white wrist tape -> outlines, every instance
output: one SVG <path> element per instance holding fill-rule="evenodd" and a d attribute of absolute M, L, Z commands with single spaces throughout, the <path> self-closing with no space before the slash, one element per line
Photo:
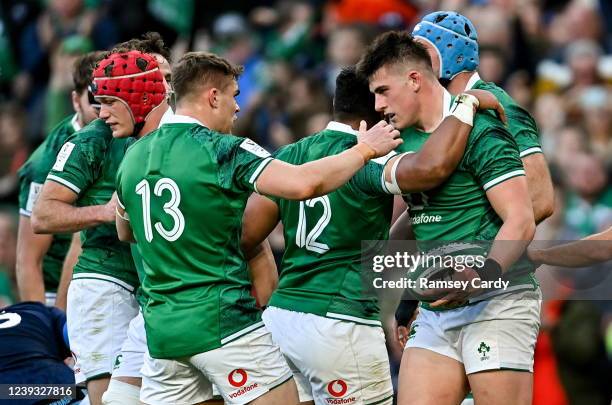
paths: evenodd
<path fill-rule="evenodd" d="M 451 108 L 451 115 L 467 125 L 473 126 L 473 120 L 475 112 L 479 105 L 478 98 L 469 94 L 463 93 L 458 95 L 455 99 Z"/>
<path fill-rule="evenodd" d="M 385 185 L 391 194 L 397 195 L 401 195 L 402 191 L 397 182 L 396 174 L 398 166 L 403 157 L 414 152 L 406 152 L 399 155 L 393 164 L 390 175 L 391 179 L 391 182 L 387 182 L 385 177 Z M 384 172 L 383 175 L 384 177 Z"/>

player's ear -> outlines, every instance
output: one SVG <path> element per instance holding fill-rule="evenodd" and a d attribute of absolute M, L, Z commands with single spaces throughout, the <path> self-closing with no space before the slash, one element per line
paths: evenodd
<path fill-rule="evenodd" d="M 421 73 L 419 71 L 415 70 L 409 70 L 407 73 L 407 81 L 408 85 L 415 93 L 419 91 L 421 87 L 423 78 Z"/>
<path fill-rule="evenodd" d="M 217 108 L 218 106 L 219 100 L 218 102 L 219 93 L 218 89 L 213 87 L 208 92 L 208 99 L 209 105 L 213 108 Z"/>

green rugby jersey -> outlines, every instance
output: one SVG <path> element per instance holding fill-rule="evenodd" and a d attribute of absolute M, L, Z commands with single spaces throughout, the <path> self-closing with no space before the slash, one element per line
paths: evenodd
<path fill-rule="evenodd" d="M 273 198 L 279 207 L 280 218 L 284 226 L 285 249 L 282 261 L 279 285 L 271 298 L 269 305 L 294 311 L 312 313 L 317 315 L 369 325 L 380 326 L 378 303 L 374 292 L 363 289 L 362 270 L 362 240 L 387 240 L 393 207 L 393 197 L 387 189 L 384 180 L 384 165 L 391 155 L 371 161 L 346 184 L 332 193 L 304 201 L 292 201 Z M 342 152 L 357 143 L 356 133 L 350 126 L 332 121 L 322 132 L 305 138 L 296 143 L 286 146 L 274 155 L 277 159 L 298 165 Z"/>
<path fill-rule="evenodd" d="M 240 247 L 243 211 L 258 177 L 272 159 L 266 151 L 248 139 L 218 133 L 207 128 L 191 117 L 177 115 L 130 147 L 117 173 L 117 194 L 126 211 L 143 260 L 144 277 L 142 283 L 147 302 L 143 310 L 150 354 L 156 358 L 174 358 L 203 352 L 217 348 L 263 325 L 260 312 L 252 296 L 246 261 Z"/>
<path fill-rule="evenodd" d="M 69 188 L 79 196 L 75 204 L 79 207 L 105 204 L 111 199 L 115 189 L 115 180 L 118 167 L 125 153 L 126 138 L 119 139 L 113 138 L 111 130 L 101 119 L 97 119 L 67 139 L 57 156 L 57 159 L 47 178 Z M 74 269 L 73 279 L 86 278 L 94 278 L 114 282 L 132 292 L 138 284 L 138 280 L 128 244 L 119 241 L 114 223 L 108 223 L 81 231 L 82 252 Z"/>
<path fill-rule="evenodd" d="M 27 217 L 31 216 L 33 206 L 37 199 L 43 184 L 56 159 L 57 154 L 68 137 L 80 129 L 76 113 L 64 119 L 51 131 L 43 142 L 31 155 L 18 172 L 20 184 L 19 203 L 19 214 Z M 45 291 L 50 292 L 56 292 L 58 287 L 64 260 L 70 246 L 72 234 L 56 234 L 43 260 L 43 272 Z"/>
<path fill-rule="evenodd" d="M 537 125 L 533 117 L 523 108 L 518 105 L 507 92 L 492 82 L 486 82 L 482 80 L 479 75 L 475 72 L 466 86 L 466 90 L 474 89 L 485 90 L 490 92 L 495 95 L 504 108 L 508 121 L 508 130 L 514 138 L 518 147 L 520 158 L 536 153 L 542 153 Z M 494 112 L 488 112 L 490 115 Z"/>
<path fill-rule="evenodd" d="M 501 121 L 487 113 L 477 113 L 474 117 L 474 125 L 469 137 L 465 152 L 458 166 L 451 176 L 441 185 L 428 191 L 406 195 L 405 199 L 408 205 L 413 230 L 417 241 L 493 241 L 503 223 L 487 199 L 486 191 L 507 180 L 525 174 L 516 143 Z M 508 291 L 537 288 L 537 283 L 533 275 L 535 268 L 531 262 L 521 261 L 513 265 L 506 277 L 511 282 Z M 399 146 L 398 151 L 419 151 L 428 138 L 429 134 L 412 127 L 402 131 L 403 144 Z M 505 292 L 500 290 L 485 293 L 477 298 L 481 299 Z M 444 114 L 448 115 L 450 99 L 446 96 Z M 422 242 L 421 246 L 428 245 Z"/>

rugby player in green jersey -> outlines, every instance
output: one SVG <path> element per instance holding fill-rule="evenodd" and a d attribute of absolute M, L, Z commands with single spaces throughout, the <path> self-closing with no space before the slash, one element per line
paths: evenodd
<path fill-rule="evenodd" d="M 388 357 L 375 293 L 362 288 L 362 240 L 387 240 L 393 207 L 393 194 L 430 189 L 439 185 L 452 173 L 462 156 L 471 128 L 470 123 L 477 100 L 472 97 L 464 111 L 465 117 L 447 117 L 421 151 L 398 159 L 395 152 L 371 161 L 345 185 L 326 195 L 303 201 L 292 201 L 265 197 L 255 194 L 250 197 L 243 220 L 242 246 L 246 253 L 268 236 L 280 220 L 283 224 L 285 244 L 279 287 L 274 293 L 263 316 L 266 325 L 292 368 L 297 383 L 301 404 L 332 403 L 393 404 L 393 393 Z M 334 100 L 334 119 L 325 130 L 282 148 L 274 158 L 293 164 L 301 164 L 338 153 L 345 149 L 347 141 L 354 139 L 361 119 L 374 124 L 381 116 L 374 110 L 374 96 L 369 90 L 367 81 L 357 75 L 354 68 L 347 68 L 337 76 Z M 385 170 L 390 176 L 393 169 L 396 181 L 385 181 Z M 273 262 L 269 264 L 270 271 L 277 271 Z"/>
<path fill-rule="evenodd" d="M 71 243 L 71 234 L 41 235 L 34 234 L 30 222 L 33 207 L 38 197 L 43 184 L 56 159 L 57 154 L 67 138 L 81 128 L 97 118 L 99 107 L 88 90 L 94 65 L 103 57 L 101 53 L 93 52 L 82 56 L 75 61 L 73 72 L 74 89 L 71 94 L 72 103 L 75 113 L 61 121 L 50 133 L 19 170 L 20 186 L 19 202 L 20 214 L 18 237 L 16 276 L 21 301 L 37 301 L 51 305 L 56 305 L 56 296 L 64 263 Z M 58 304 L 65 308 L 65 297 L 59 296 Z"/>
<path fill-rule="evenodd" d="M 422 247 L 424 241 L 493 241 L 484 266 L 453 273 L 453 279 L 495 281 L 502 277 L 510 282 L 510 288 L 489 290 L 480 296 L 465 296 L 465 291 L 454 291 L 432 305 L 422 303 L 402 359 L 399 384 L 398 404 L 458 404 L 465 397 L 469 385 L 477 403 L 496 404 L 527 404 L 531 402 L 532 385 L 533 353 L 539 326 L 540 292 L 533 274 L 535 267 L 519 259 L 535 231 L 534 216 L 524 171 L 516 142 L 500 120 L 487 113 L 476 113 L 464 155 L 453 174 L 440 187 L 407 196 L 415 237 Z M 370 89 L 375 95 L 376 110 L 385 114 L 402 133 L 404 143 L 400 150 L 419 151 L 451 105 L 450 97 L 433 72 L 427 51 L 407 33 L 390 32 L 379 36 L 367 50 L 359 64 L 359 72 L 369 79 Z M 458 245 L 447 245 L 451 249 Z"/>
<path fill-rule="evenodd" d="M 416 40 L 426 48 L 431 59 L 434 72 L 442 83 L 452 95 L 472 89 L 490 90 L 499 100 L 507 113 L 509 131 L 515 139 L 526 174 L 536 225 L 552 214 L 554 206 L 554 196 L 552 182 L 548 167 L 540 145 L 538 128 L 534 118 L 514 101 L 504 90 L 493 83 L 483 81 L 477 71 L 479 63 L 477 32 L 471 21 L 461 14 L 451 11 L 438 11 L 426 15 L 414 28 L 412 33 Z M 395 227 L 399 233 L 409 225 L 408 216 L 405 212 Z"/>
<path fill-rule="evenodd" d="M 106 390 L 116 357 L 126 336 L 128 325 L 139 311 L 133 292 L 139 284 L 129 246 L 119 242 L 113 223 L 116 203 L 112 197 L 117 167 L 123 158 L 128 137 L 148 132 L 156 128 L 167 107 L 167 85 L 155 57 L 135 50 L 124 53 L 112 53 L 98 65 L 94 72 L 92 91 L 102 104 L 100 118 L 70 137 L 62 148 L 44 186 L 33 214 L 34 231 L 52 232 L 81 230 L 83 251 L 75 268 L 68 295 L 68 330 L 72 348 L 77 360 L 77 381 L 86 380 L 91 404 L 100 404 L 102 395 Z M 125 119 L 115 119 L 119 115 Z"/>
<path fill-rule="evenodd" d="M 145 273 L 143 286 L 148 300 L 143 310 L 149 352 L 145 360 L 141 400 L 146 403 L 198 403 L 212 397 L 211 383 L 217 385 L 227 404 L 295 404 L 299 400 L 290 370 L 261 320 L 261 314 L 252 296 L 245 258 L 240 248 L 242 214 L 251 191 L 295 199 L 306 199 L 325 194 L 342 185 L 369 160 L 386 154 L 400 144 L 399 133 L 383 121 L 366 131 L 363 123 L 360 136 L 348 141 L 344 153 L 300 166 L 290 165 L 272 158 L 269 153 L 250 140 L 229 135 L 238 109 L 235 99 L 238 92 L 236 80 L 242 69 L 211 53 L 187 53 L 173 68 L 173 87 L 176 97 L 176 115 L 157 130 L 137 142 L 129 149 L 117 175 L 118 212 L 117 227 L 121 240 L 135 240 L 142 255 Z"/>

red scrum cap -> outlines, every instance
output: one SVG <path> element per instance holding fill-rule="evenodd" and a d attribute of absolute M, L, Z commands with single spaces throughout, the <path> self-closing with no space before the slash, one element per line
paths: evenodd
<path fill-rule="evenodd" d="M 164 78 L 154 57 L 139 51 L 131 51 L 120 53 L 113 53 L 99 63 L 94 71 L 93 76 L 92 92 L 95 97 L 105 97 L 116 98 L 127 105 L 136 126 L 142 125 L 151 111 L 162 103 L 166 96 L 166 89 L 164 85 Z"/>

